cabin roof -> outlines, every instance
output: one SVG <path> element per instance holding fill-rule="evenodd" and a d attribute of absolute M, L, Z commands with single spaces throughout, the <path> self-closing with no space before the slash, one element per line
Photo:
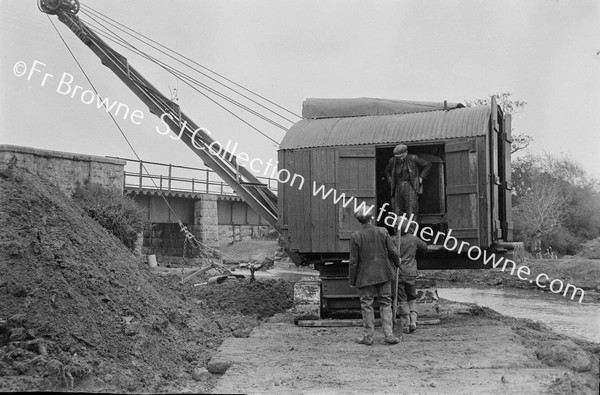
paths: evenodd
<path fill-rule="evenodd" d="M 482 106 L 399 114 L 327 118 L 317 119 L 303 119 L 292 126 L 285 135 L 280 145 L 279 150 L 321 147 L 380 144 L 393 144 L 401 142 L 410 142 L 470 137 L 485 135 L 488 129 L 491 108 L 487 106 Z"/>

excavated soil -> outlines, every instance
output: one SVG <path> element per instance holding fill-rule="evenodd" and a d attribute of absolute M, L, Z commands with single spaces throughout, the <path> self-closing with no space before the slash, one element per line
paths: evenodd
<path fill-rule="evenodd" d="M 292 286 L 286 282 L 250 283 L 246 280 L 196 288 L 179 286 L 179 276 L 156 276 L 115 238 L 102 228 L 67 198 L 46 182 L 25 171 L 4 166 L 0 173 L 0 391 L 60 390 L 130 392 L 208 392 L 217 380 L 203 369 L 224 339 L 231 336 L 246 337 L 262 318 L 289 307 Z"/>
<path fill-rule="evenodd" d="M 201 303 L 209 309 L 233 314 L 238 313 L 249 316 L 255 316 L 259 319 L 263 318 L 267 318 L 277 313 L 290 309 L 293 305 L 293 284 L 282 280 L 274 280 L 270 279 L 251 282 L 246 279 L 241 280 L 230 280 L 221 284 L 210 286 L 196 287 L 191 291 L 191 295 L 202 301 Z"/>

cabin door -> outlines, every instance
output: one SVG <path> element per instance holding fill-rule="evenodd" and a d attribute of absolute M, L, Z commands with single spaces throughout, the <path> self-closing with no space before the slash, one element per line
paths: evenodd
<path fill-rule="evenodd" d="M 373 206 L 372 213 L 377 216 L 376 197 L 376 177 L 375 172 L 376 164 L 374 147 L 354 147 L 352 148 L 339 148 L 336 170 L 336 185 L 338 201 L 336 205 L 339 214 L 338 223 L 338 238 L 340 245 L 340 251 L 349 251 L 349 246 L 348 242 L 353 232 L 359 229 L 360 225 L 354 216 L 355 210 L 364 202 L 366 207 Z M 343 199 L 338 198 L 344 194 Z"/>
<path fill-rule="evenodd" d="M 511 129 L 511 115 L 506 113 L 502 126 L 502 130 L 500 142 L 500 158 L 505 158 L 501 163 L 500 173 L 501 175 L 501 185 L 500 200 L 501 216 L 500 216 L 502 232 L 502 238 L 506 241 L 513 241 L 512 201 L 511 203 L 512 196 L 511 159 L 511 146 L 512 142 Z"/>
<path fill-rule="evenodd" d="M 490 182 L 491 192 L 490 190 L 489 202 L 491 209 L 491 220 L 490 218 L 492 240 L 494 241 L 503 238 L 503 232 L 501 220 L 504 216 L 504 207 L 501 206 L 500 198 L 502 194 L 502 179 L 503 177 L 501 165 L 504 161 L 502 153 L 504 148 L 501 134 L 502 130 L 501 125 L 502 121 L 498 116 L 498 107 L 494 96 L 491 102 L 491 109 L 490 128 L 488 137 L 489 145 L 489 153 Z"/>
<path fill-rule="evenodd" d="M 447 142 L 445 147 L 446 163 L 446 186 L 448 231 L 452 231 L 451 235 L 459 240 L 467 242 L 471 245 L 481 246 L 482 238 L 482 233 L 485 227 L 486 216 L 481 214 L 480 197 L 486 196 L 480 189 L 481 178 L 477 150 L 477 144 L 475 138 L 469 138 Z"/>

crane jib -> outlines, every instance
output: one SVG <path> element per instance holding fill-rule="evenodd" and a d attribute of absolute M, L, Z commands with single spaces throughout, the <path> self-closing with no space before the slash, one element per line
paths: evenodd
<path fill-rule="evenodd" d="M 172 115 L 167 122 L 172 130 L 176 130 L 183 124 L 187 125 L 188 131 L 192 132 L 200 130 L 191 119 L 185 115 L 177 105 L 163 95 L 128 63 L 127 58 L 113 49 L 100 38 L 83 22 L 75 15 L 79 9 L 79 2 L 75 0 L 39 0 L 39 10 L 48 14 L 57 15 L 59 19 L 74 33 L 100 58 L 102 63 L 114 72 L 148 107 L 151 113 L 159 117 L 166 113 Z M 232 188 L 252 208 L 278 230 L 277 209 L 277 196 L 271 191 L 243 166 L 238 166 L 236 156 L 232 154 L 220 155 L 212 155 L 204 150 L 196 149 L 197 139 L 193 141 L 191 137 L 195 138 L 196 134 L 185 133 L 181 139 L 187 145 Z M 215 141 L 203 132 L 199 135 L 201 143 L 207 146 Z M 229 160 L 224 158 L 228 156 Z"/>
<path fill-rule="evenodd" d="M 85 31 L 78 18 L 71 18 L 63 14 L 58 14 L 59 20 L 65 24 L 69 29 L 75 33 L 77 37 L 81 39 L 84 43 L 84 44 L 88 45 L 90 40 L 89 35 Z"/>

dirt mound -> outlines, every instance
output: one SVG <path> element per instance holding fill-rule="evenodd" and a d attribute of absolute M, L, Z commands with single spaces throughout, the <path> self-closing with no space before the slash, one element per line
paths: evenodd
<path fill-rule="evenodd" d="M 257 316 L 258 319 L 269 317 L 279 312 L 287 310 L 293 306 L 293 284 L 287 281 L 271 279 L 251 282 L 247 279 L 229 280 L 221 284 L 217 284 L 197 287 L 192 291 L 192 295 L 204 301 L 206 307 L 210 309 L 226 312 Z"/>
<path fill-rule="evenodd" d="M 259 323 L 254 317 L 224 316 L 205 308 L 177 284 L 178 279 L 155 276 L 118 241 L 51 185 L 27 172 L 3 167 L 0 171 L 0 331 L 0 387 L 4 390 L 53 390 L 70 388 L 95 391 L 116 391 L 157 392 L 189 390 L 206 393 L 212 384 L 210 379 L 195 383 L 191 378 L 194 368 L 205 366 L 224 338 L 241 328 L 246 332 Z"/>

